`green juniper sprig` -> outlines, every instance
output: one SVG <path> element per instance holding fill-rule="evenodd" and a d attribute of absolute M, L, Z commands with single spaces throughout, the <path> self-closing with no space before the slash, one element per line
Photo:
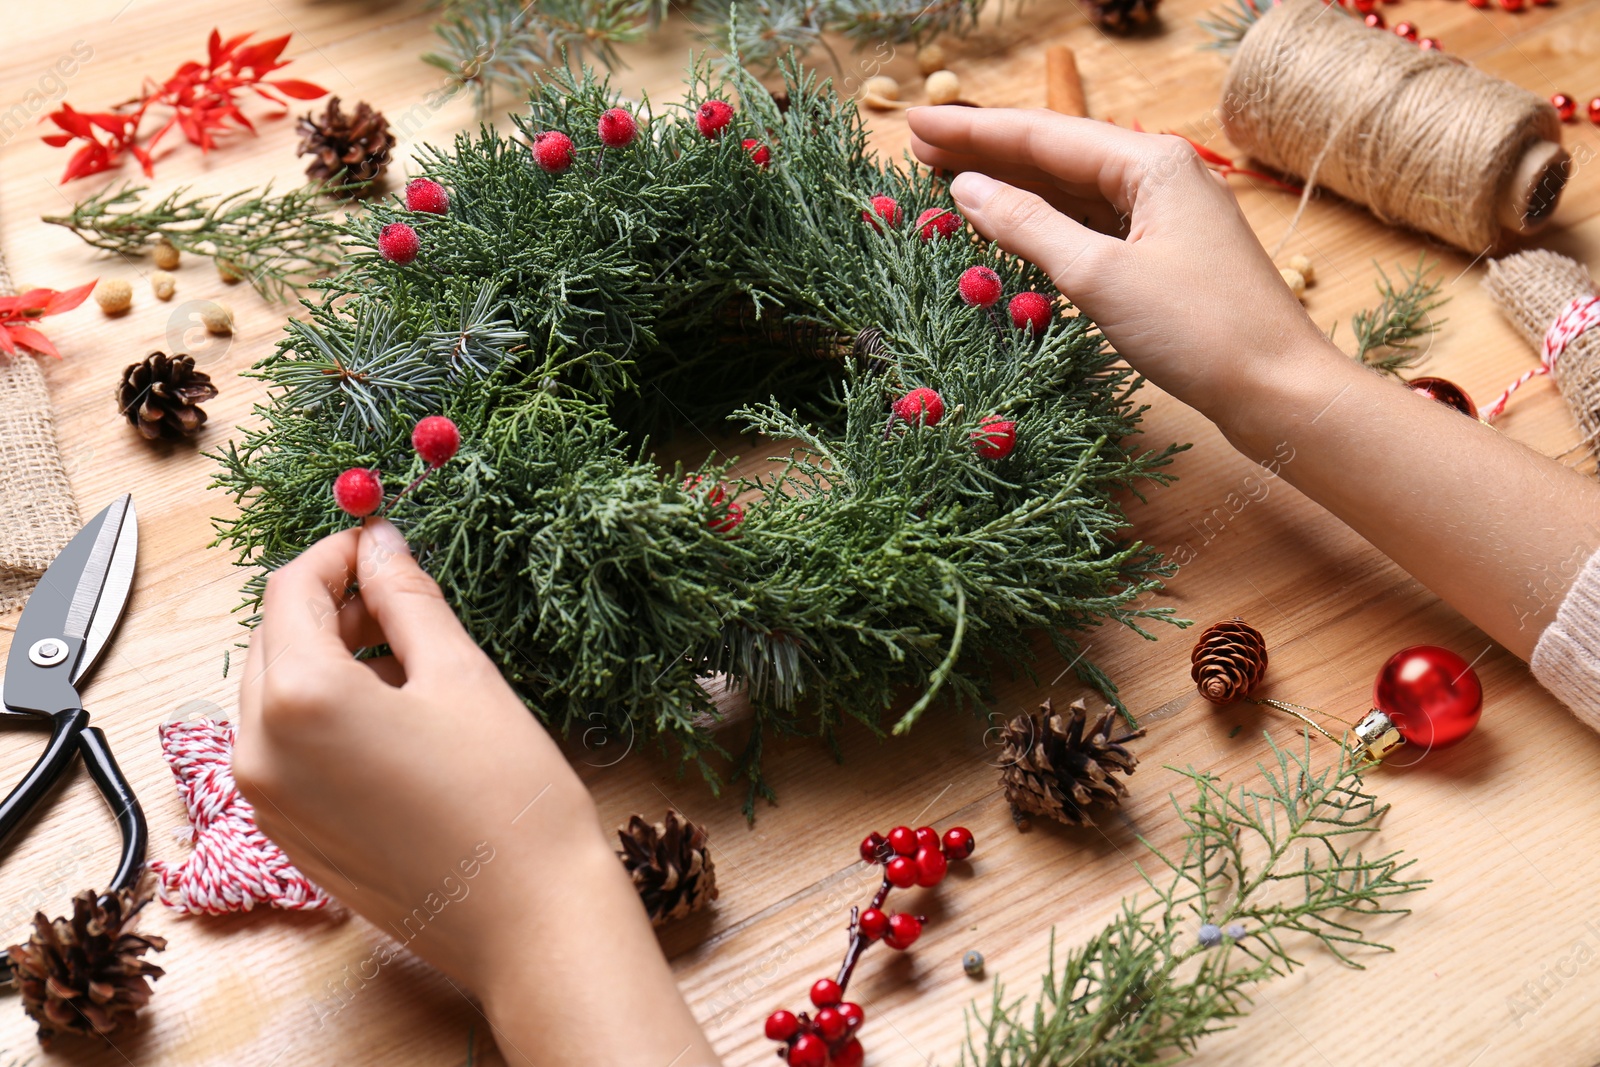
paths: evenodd
<path fill-rule="evenodd" d="M 1371 856 L 1358 850 L 1359 840 L 1376 832 L 1387 809 L 1363 786 L 1361 758 L 1344 748 L 1337 763 L 1314 770 L 1308 734 L 1299 754 L 1270 743 L 1273 760 L 1261 765 L 1264 787 L 1240 786 L 1190 768 L 1180 772 L 1197 790 L 1187 805 L 1172 797 L 1185 831 L 1181 853 L 1167 855 L 1144 841 L 1171 877 L 1143 874 L 1151 894 L 1126 900 L 1108 925 L 1058 965 L 1052 936 L 1049 968 L 1040 995 L 1031 1002 L 1008 999 L 998 981 L 988 1007 L 972 1009 L 963 1063 L 981 1067 L 1068 1064 L 1078 1067 L 1143 1067 L 1191 1056 L 1200 1040 L 1248 1012 L 1254 985 L 1302 966 L 1295 945 L 1318 944 L 1345 965 L 1360 969 L 1359 951 L 1392 951 L 1367 933 L 1364 924 L 1377 917 L 1409 914 L 1396 900 L 1429 884 L 1408 874 L 1414 862 L 1395 851 Z"/>
<path fill-rule="evenodd" d="M 1377 306 L 1357 312 L 1350 320 L 1357 346 L 1352 358 L 1377 372 L 1399 377 L 1401 371 L 1416 366 L 1424 356 L 1415 342 L 1439 330 L 1446 320 L 1432 318 L 1430 313 L 1448 303 L 1449 297 L 1439 297 L 1443 282 L 1437 277 L 1437 264 L 1429 265 L 1424 255 L 1412 271 L 1402 266 L 1397 268 L 1404 285 L 1398 288 L 1382 268 L 1378 266 L 1378 279 L 1375 284 L 1382 299 Z"/>
<path fill-rule="evenodd" d="M 75 205 L 68 215 L 43 217 L 43 222 L 67 227 L 91 246 L 125 255 L 143 255 L 152 249 L 151 239 L 160 235 L 181 251 L 212 258 L 248 280 L 264 297 L 288 302 L 298 288 L 336 271 L 342 262 L 341 227 L 328 217 L 321 199 L 327 187 L 309 185 L 275 195 L 269 185 L 258 191 L 249 189 L 223 196 L 192 195 L 182 186 L 152 204 L 139 200 L 146 187 L 128 185 L 100 192 Z"/>

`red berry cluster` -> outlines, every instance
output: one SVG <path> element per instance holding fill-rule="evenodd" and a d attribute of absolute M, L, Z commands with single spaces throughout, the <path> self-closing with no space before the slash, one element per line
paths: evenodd
<path fill-rule="evenodd" d="M 865 911 L 852 907 L 847 950 L 837 978 L 821 978 L 811 986 L 810 999 L 817 1010 L 814 1015 L 779 1010 L 769 1015 L 764 1026 L 767 1038 L 785 1044 L 778 1054 L 792 1067 L 859 1067 L 865 1055 L 856 1034 L 865 1017 L 861 1006 L 844 1000 L 846 990 L 861 955 L 871 944 L 879 941 L 898 951 L 908 949 L 919 937 L 926 918 L 901 912 L 886 913 L 883 908 L 892 889 L 919 886 L 931 888 L 943 879 L 950 863 L 968 860 L 975 848 L 973 833 L 963 827 L 953 827 L 941 837 L 932 827 L 897 827 L 885 835 L 873 832 L 860 844 L 860 856 L 866 863 L 884 866 L 883 882 Z"/>
<path fill-rule="evenodd" d="M 458 452 L 461 439 L 458 426 L 446 416 L 426 416 L 415 425 L 411 438 L 413 447 L 428 468 L 393 498 L 395 504 L 423 481 L 428 474 L 447 463 Z M 375 468 L 357 467 L 345 470 L 335 480 L 332 491 L 336 505 L 352 517 L 361 518 L 373 514 L 383 505 L 384 492 L 380 473 Z"/>
<path fill-rule="evenodd" d="M 975 449 L 982 458 L 994 460 L 1003 459 L 1013 451 L 1017 443 L 1016 422 L 997 414 L 987 416 L 980 420 L 979 428 L 968 434 Z M 941 421 L 945 413 L 944 401 L 940 394 L 931 388 L 921 387 L 909 391 L 892 404 L 893 418 L 915 425 L 935 426 Z"/>
<path fill-rule="evenodd" d="M 959 231 L 965 220 L 950 208 L 936 208 L 924 209 L 918 216 L 914 225 L 918 229 L 921 240 L 928 242 L 940 237 L 952 237 Z M 861 218 L 878 233 L 883 233 L 883 225 L 893 228 L 900 226 L 903 216 L 901 208 L 894 197 L 880 194 L 870 198 L 870 208 L 862 211 Z"/>

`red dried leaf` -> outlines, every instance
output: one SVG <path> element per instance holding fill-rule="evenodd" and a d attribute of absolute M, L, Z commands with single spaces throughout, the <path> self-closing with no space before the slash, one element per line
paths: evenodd
<path fill-rule="evenodd" d="M 317 99 L 326 95 L 328 90 L 309 82 L 293 79 L 274 79 L 266 83 L 294 99 L 307 100 Z"/>
<path fill-rule="evenodd" d="M 81 286 L 64 291 L 37 290 L 33 292 L 48 294 L 40 306 L 42 315 L 53 315 L 74 309 L 84 302 L 98 282 L 92 281 Z"/>
<path fill-rule="evenodd" d="M 65 133 L 45 135 L 42 139 L 45 143 L 54 147 L 63 147 L 69 143 L 74 139 L 73 135 Z"/>
<path fill-rule="evenodd" d="M 61 354 L 43 333 L 29 326 L 16 324 L 5 324 L 4 331 L 10 339 L 39 353 L 59 359 Z"/>
<path fill-rule="evenodd" d="M 276 61 L 288 43 L 291 35 L 284 35 L 280 37 L 257 43 L 241 50 L 230 60 L 230 65 L 237 69 L 249 68 L 264 73 L 278 65 Z"/>

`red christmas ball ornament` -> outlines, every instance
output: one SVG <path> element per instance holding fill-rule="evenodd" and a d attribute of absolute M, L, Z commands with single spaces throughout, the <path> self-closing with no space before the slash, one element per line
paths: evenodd
<path fill-rule="evenodd" d="M 1470 396 L 1458 386 L 1446 379 L 1435 377 L 1419 377 L 1408 382 L 1409 387 L 1416 393 L 1452 408 L 1474 419 L 1478 419 L 1478 411 Z"/>
<path fill-rule="evenodd" d="M 860 1067 L 864 1060 L 864 1051 L 859 1039 L 851 1038 L 832 1051 L 829 1062 L 834 1067 Z"/>
<path fill-rule="evenodd" d="M 447 214 L 449 204 L 448 194 L 441 184 L 426 178 L 417 178 L 408 182 L 405 188 L 405 200 L 408 211 Z"/>
<path fill-rule="evenodd" d="M 1046 295 L 1032 291 L 1026 291 L 1017 294 L 1009 302 L 1008 309 L 1013 325 L 1018 329 L 1030 329 L 1036 334 L 1041 334 L 1047 329 L 1054 312 L 1054 304 Z"/>
<path fill-rule="evenodd" d="M 626 147 L 634 140 L 638 132 L 638 125 L 632 114 L 623 108 L 618 107 L 609 109 L 602 113 L 597 124 L 600 140 L 606 147 L 616 149 Z"/>
<path fill-rule="evenodd" d="M 853 1029 L 861 1025 L 864 1020 L 864 1011 L 858 1004 L 851 1002 L 846 1002 L 839 1005 L 838 1009 L 845 1018 L 848 1026 Z"/>
<path fill-rule="evenodd" d="M 1413 42 L 1417 41 L 1419 37 L 1419 33 L 1413 24 L 1408 21 L 1403 21 L 1396 24 L 1393 31 L 1396 35 Z"/>
<path fill-rule="evenodd" d="M 895 402 L 893 406 L 893 413 L 903 421 L 914 424 L 919 422 L 928 426 L 937 425 L 942 419 L 945 409 L 942 397 L 933 389 L 922 387 L 910 391 Z M 890 832 L 890 844 L 895 845 L 894 833 Z M 911 854 L 907 851 L 901 855 Z"/>
<path fill-rule="evenodd" d="M 971 436 L 975 449 L 980 456 L 986 459 L 997 460 L 1003 459 L 1013 451 L 1017 443 L 1016 423 L 999 415 L 990 415 L 981 420 L 979 429 L 972 431 Z"/>
<path fill-rule="evenodd" d="M 1443 747 L 1460 741 L 1477 725 L 1482 709 L 1482 684 L 1469 663 L 1455 652 L 1438 646 L 1420 645 L 1400 650 L 1383 665 L 1374 684 L 1373 704 L 1388 717 L 1406 742 L 1428 748 Z"/>
<path fill-rule="evenodd" d="M 813 1004 L 820 1008 L 833 1006 L 839 1004 L 842 1000 L 842 989 L 838 982 L 830 978 L 823 978 L 814 983 L 810 991 L 810 998 Z"/>
<path fill-rule="evenodd" d="M 877 863 L 882 861 L 887 847 L 887 842 L 883 835 L 873 832 L 863 839 L 859 847 L 860 856 L 867 863 Z"/>
<path fill-rule="evenodd" d="M 348 469 L 341 473 L 334 482 L 333 493 L 335 504 L 352 517 L 360 518 L 367 516 L 379 509 L 383 499 L 383 488 L 379 474 L 375 469 L 357 467 Z"/>
<path fill-rule="evenodd" d="M 878 221 L 880 219 L 891 227 L 897 226 L 901 220 L 901 211 L 897 201 L 892 197 L 885 195 L 876 195 L 870 199 L 871 209 L 862 211 L 862 218 L 877 232 L 881 233 L 882 229 Z"/>
<path fill-rule="evenodd" d="M 948 868 L 948 862 L 942 851 L 936 845 L 919 849 L 914 859 L 917 870 L 916 885 L 926 888 L 936 886 L 944 877 Z"/>
<path fill-rule="evenodd" d="M 732 119 L 735 110 L 727 103 L 719 99 L 704 101 L 696 113 L 696 124 L 701 134 L 709 139 L 719 138 Z"/>
<path fill-rule="evenodd" d="M 938 237 L 952 237 L 959 231 L 963 223 L 962 217 L 952 209 L 944 208 L 928 208 L 919 214 L 916 223 L 923 241 L 930 241 Z"/>
<path fill-rule="evenodd" d="M 963 272 L 958 282 L 958 292 L 963 302 L 970 306 L 986 308 L 996 303 L 1002 295 L 1002 286 L 998 274 L 990 268 L 983 266 L 973 266 Z"/>
<path fill-rule="evenodd" d="M 826 1044 L 818 1035 L 808 1033 L 800 1035 L 793 1040 L 787 1051 L 787 1062 L 790 1067 L 825 1067 L 828 1057 Z"/>
<path fill-rule="evenodd" d="M 382 227 L 379 234 L 377 245 L 380 255 L 390 262 L 403 266 L 412 263 L 418 256 L 420 249 L 420 240 L 415 230 L 409 225 L 402 223 L 391 223 Z"/>
<path fill-rule="evenodd" d="M 1589 101 L 1586 107 L 1587 116 L 1590 122 L 1600 126 L 1600 96 L 1596 96 Z"/>
<path fill-rule="evenodd" d="M 887 914 L 877 908 L 869 908 L 861 912 L 857 922 L 859 931 L 862 935 L 870 940 L 876 940 L 882 937 L 889 929 Z"/>
<path fill-rule="evenodd" d="M 1385 29 L 1387 24 L 1383 15 L 1377 11 L 1371 11 L 1365 15 L 1363 20 L 1366 26 L 1375 29 Z"/>
<path fill-rule="evenodd" d="M 827 1007 L 818 1011 L 814 1019 L 815 1026 L 820 1036 L 827 1042 L 831 1044 L 840 1040 L 848 1030 L 848 1025 L 842 1014 L 835 1007 Z"/>
<path fill-rule="evenodd" d="M 432 468 L 437 468 L 448 462 L 458 451 L 461 440 L 459 430 L 455 423 L 447 417 L 435 415 L 425 417 L 415 425 L 411 438 L 413 447 L 421 458 Z"/>
<path fill-rule="evenodd" d="M 787 1041 L 799 1031 L 799 1021 L 796 1015 L 786 1010 L 780 1010 L 770 1014 L 765 1023 L 765 1036 L 771 1040 L 780 1041 Z"/>
<path fill-rule="evenodd" d="M 742 141 L 742 147 L 756 165 L 764 169 L 769 168 L 771 156 L 770 148 L 753 138 L 747 138 Z"/>
<path fill-rule="evenodd" d="M 912 858 L 904 856 L 896 856 L 885 865 L 885 878 L 894 886 L 898 888 L 908 888 L 915 884 L 918 876 L 918 870 L 915 862 Z"/>
<path fill-rule="evenodd" d="M 1428 51 L 1443 52 L 1444 50 L 1440 41 L 1435 38 L 1427 37 L 1421 39 L 1417 42 L 1419 48 L 1423 51 Z"/>
<path fill-rule="evenodd" d="M 1576 118 L 1577 104 L 1576 100 L 1564 92 L 1557 92 L 1550 97 L 1550 102 L 1557 112 L 1558 116 L 1562 122 L 1572 122 Z"/>
<path fill-rule="evenodd" d="M 965 860 L 971 856 L 975 848 L 975 839 L 971 831 L 964 827 L 954 827 L 946 831 L 943 838 L 943 849 L 948 859 L 954 861 Z"/>
<path fill-rule="evenodd" d="M 916 916 L 904 913 L 897 913 L 889 917 L 889 931 L 883 939 L 885 944 L 897 950 L 904 950 L 910 947 L 919 937 L 922 931 L 922 921 Z"/>
<path fill-rule="evenodd" d="M 574 146 L 570 137 L 559 131 L 546 131 L 535 135 L 531 150 L 536 162 L 544 171 L 554 174 L 563 172 L 571 166 L 574 160 Z"/>

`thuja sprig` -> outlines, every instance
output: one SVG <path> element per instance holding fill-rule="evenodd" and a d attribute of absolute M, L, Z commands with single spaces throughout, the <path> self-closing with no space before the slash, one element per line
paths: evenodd
<path fill-rule="evenodd" d="M 1381 297 L 1380 304 L 1358 312 L 1350 318 L 1357 345 L 1352 358 L 1381 373 L 1399 377 L 1401 371 L 1413 367 L 1422 360 L 1424 353 L 1418 349 L 1416 342 L 1438 330 L 1445 320 L 1434 320 L 1430 313 L 1448 303 L 1449 297 L 1438 296 L 1443 285 L 1436 275 L 1437 265 L 1427 263 L 1425 255 L 1411 271 L 1402 266 L 1397 269 L 1403 285 L 1397 288 L 1390 276 L 1379 266 L 1375 285 Z"/>
<path fill-rule="evenodd" d="M 1251 986 L 1302 965 L 1293 953 L 1306 944 L 1318 944 L 1347 966 L 1362 968 L 1358 952 L 1392 950 L 1369 936 L 1362 924 L 1376 917 L 1409 914 L 1395 899 L 1421 890 L 1429 882 L 1408 875 L 1413 862 L 1396 851 L 1370 856 L 1354 846 L 1376 830 L 1388 808 L 1364 788 L 1361 758 L 1343 749 L 1338 763 L 1314 769 L 1308 734 L 1303 751 L 1292 752 L 1272 744 L 1261 787 L 1239 785 L 1191 768 L 1179 772 L 1197 791 L 1187 804 L 1171 798 L 1185 831 L 1180 851 L 1168 854 L 1145 841 L 1169 876 L 1142 873 L 1151 893 L 1127 900 L 1104 929 L 1058 964 L 1053 939 L 1042 991 L 1034 1001 L 1008 1000 L 997 981 L 990 1005 L 972 1011 L 963 1063 L 992 1067 L 1061 1063 L 1100 1067 L 1142 1067 L 1191 1054 L 1201 1038 L 1249 1011 Z"/>
<path fill-rule="evenodd" d="M 146 187 L 128 185 L 103 191 L 76 204 L 69 214 L 42 218 L 47 223 L 67 227 L 91 246 L 125 255 L 143 255 L 154 247 L 152 239 L 159 236 L 181 251 L 215 259 L 219 265 L 246 279 L 266 298 L 287 301 L 294 297 L 296 289 L 336 270 L 341 264 L 340 227 L 326 215 L 321 197 L 327 187 L 306 186 L 275 195 L 269 185 L 260 190 L 248 189 L 222 196 L 189 194 L 189 187 L 179 187 L 152 204 L 139 200 Z"/>

